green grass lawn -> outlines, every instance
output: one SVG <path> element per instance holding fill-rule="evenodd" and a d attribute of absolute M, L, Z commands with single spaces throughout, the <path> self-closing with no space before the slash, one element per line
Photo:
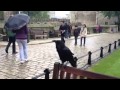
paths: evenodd
<path fill-rule="evenodd" d="M 120 79 L 120 49 L 117 50 L 113 52 L 112 53 L 112 54 L 106 57 L 98 62 L 96 62 L 98 63 L 94 65 L 89 68 L 88 71 L 90 71 L 103 74 L 111 76 L 119 77 Z"/>

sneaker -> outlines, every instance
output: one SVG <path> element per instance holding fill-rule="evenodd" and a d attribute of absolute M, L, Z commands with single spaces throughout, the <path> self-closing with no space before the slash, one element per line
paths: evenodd
<path fill-rule="evenodd" d="M 5 50 L 6 53 L 9 53 L 7 52 L 9 51 Z"/>
<path fill-rule="evenodd" d="M 28 59 L 25 59 L 25 62 L 28 62 Z"/>
<path fill-rule="evenodd" d="M 23 61 L 20 61 L 21 65 L 22 64 L 26 61 L 21 60 Z"/>
<path fill-rule="evenodd" d="M 13 52 L 15 53 L 11 53 L 13 54 L 17 54 L 19 52 Z"/>

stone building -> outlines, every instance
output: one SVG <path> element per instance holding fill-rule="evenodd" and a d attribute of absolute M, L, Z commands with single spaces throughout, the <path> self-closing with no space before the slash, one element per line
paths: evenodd
<path fill-rule="evenodd" d="M 71 14 L 71 18 L 70 19 L 72 23 L 76 23 L 79 22 L 83 24 L 90 25 L 97 25 L 95 24 L 106 25 L 104 24 L 108 25 L 106 24 L 110 25 L 114 25 L 117 20 L 117 19 L 118 18 L 114 17 L 110 19 L 108 19 L 108 18 L 103 16 L 103 14 L 98 11 L 71 11 L 70 14 Z"/>
<path fill-rule="evenodd" d="M 108 19 L 108 18 L 103 16 L 103 14 L 98 11 L 71 11 L 70 14 L 70 21 L 73 23 L 79 22 L 80 23 L 88 25 L 94 25 L 98 24 L 103 25 L 107 24 L 110 25 L 114 25 L 117 20 L 117 19 L 118 18 L 114 17 L 110 19 Z M 14 11 L 3 11 L 3 16 L 1 17 L 4 17 L 5 22 L 9 17 L 10 15 L 14 13 Z M 49 14 L 51 18 L 55 16 L 55 11 L 50 11 Z"/>

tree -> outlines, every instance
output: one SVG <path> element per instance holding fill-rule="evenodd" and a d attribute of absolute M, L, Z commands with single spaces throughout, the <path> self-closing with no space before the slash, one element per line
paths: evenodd
<path fill-rule="evenodd" d="M 3 20 L 4 19 L 4 15 L 3 11 L 0 11 L 0 20 Z"/>
<path fill-rule="evenodd" d="M 49 17 L 48 12 L 50 11 L 22 11 L 23 13 L 28 14 L 31 18 L 32 19 L 49 19 Z M 14 11 L 14 14 L 17 14 L 18 12 L 19 11 Z"/>
<path fill-rule="evenodd" d="M 120 32 L 120 11 L 101 11 L 101 14 L 102 12 L 104 16 L 109 18 L 110 19 L 112 17 L 117 17 L 118 21 L 116 24 L 118 25 L 118 29 Z"/>
<path fill-rule="evenodd" d="M 48 11 L 24 11 L 22 12 L 28 14 L 31 18 L 38 19 L 49 19 Z"/>

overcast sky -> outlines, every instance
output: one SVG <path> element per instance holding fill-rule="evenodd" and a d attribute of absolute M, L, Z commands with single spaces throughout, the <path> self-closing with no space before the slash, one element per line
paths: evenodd
<path fill-rule="evenodd" d="M 58 18 L 63 18 L 68 17 L 65 15 L 70 13 L 70 11 L 55 11 L 55 17 Z"/>

